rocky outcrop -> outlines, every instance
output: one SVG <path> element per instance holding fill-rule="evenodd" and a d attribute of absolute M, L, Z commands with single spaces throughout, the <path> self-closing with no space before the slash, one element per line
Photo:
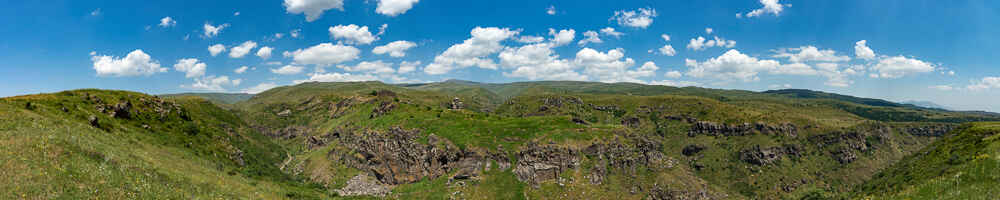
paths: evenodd
<path fill-rule="evenodd" d="M 730 125 L 719 123 L 704 121 L 698 121 L 691 125 L 688 135 L 692 137 L 699 135 L 724 136 L 742 136 L 760 133 L 761 134 L 795 136 L 797 135 L 798 131 L 795 125 L 787 123 L 779 125 L 770 125 L 762 123 L 756 123 L 752 124 L 748 123 L 744 123 L 736 125 Z"/>
<path fill-rule="evenodd" d="M 384 197 L 387 195 L 391 194 L 391 187 L 380 183 L 374 178 L 367 174 L 360 174 L 355 176 L 348 180 L 343 188 L 337 189 L 334 191 L 340 196 L 359 196 L 366 195 L 378 197 Z"/>
<path fill-rule="evenodd" d="M 578 97 L 547 97 L 549 98 L 544 98 L 541 100 L 543 105 L 545 106 L 554 107 L 561 107 L 567 104 L 573 104 L 578 105 L 583 104 L 583 100 Z"/>
<path fill-rule="evenodd" d="M 954 125 L 945 125 L 929 125 L 913 126 L 904 128 L 906 133 L 913 135 L 920 136 L 928 136 L 939 137 L 943 136 L 947 133 L 955 129 L 957 127 Z"/>
<path fill-rule="evenodd" d="M 350 98 L 345 98 L 340 100 L 335 103 L 331 103 L 329 108 L 330 118 L 338 118 L 342 116 L 347 113 L 351 107 L 359 103 L 362 103 L 360 99 L 356 97 L 352 97 Z"/>
<path fill-rule="evenodd" d="M 557 178 L 559 174 L 566 170 L 578 168 L 584 156 L 596 163 L 587 177 L 591 184 L 602 184 L 610 169 L 635 170 L 640 166 L 644 166 L 652 168 L 673 167 L 675 161 L 671 158 L 666 157 L 661 151 L 663 145 L 654 141 L 642 138 L 635 138 L 628 142 L 614 141 L 616 142 L 593 144 L 583 149 L 578 149 L 548 145 L 540 145 L 536 143 L 529 143 L 517 154 L 518 160 L 514 172 L 520 181 L 533 184 Z"/>
<path fill-rule="evenodd" d="M 563 170 L 575 168 L 580 165 L 580 159 L 577 150 L 562 147 L 550 146 L 542 146 L 535 143 L 531 143 L 523 147 L 521 151 L 517 153 L 518 162 L 513 171 L 519 180 L 523 182 L 534 183 L 536 184 L 542 181 L 549 180 L 556 178 Z"/>
<path fill-rule="evenodd" d="M 370 119 L 373 119 L 380 116 L 388 114 L 389 112 L 395 108 L 396 108 L 396 104 L 392 102 L 387 101 L 383 101 L 377 104 L 370 115 Z"/>
<path fill-rule="evenodd" d="M 833 152 L 833 158 L 839 162 L 841 164 L 848 164 L 852 162 L 857 159 L 857 155 L 850 149 L 842 148 Z"/>
<path fill-rule="evenodd" d="M 355 156 L 346 158 L 344 162 L 349 166 L 370 173 L 383 183 L 393 185 L 417 182 L 424 178 L 435 178 L 454 170 L 458 171 L 460 176 L 469 177 L 477 176 L 487 161 L 485 153 L 460 150 L 451 142 L 433 135 L 427 136 L 428 141 L 426 145 L 416 141 L 420 137 L 419 130 L 405 130 L 401 128 L 392 128 L 387 131 L 369 131 L 363 134 L 345 134 L 341 136 L 341 143 L 353 151 Z"/>
<path fill-rule="evenodd" d="M 798 146 L 792 145 L 785 145 L 776 147 L 762 148 L 758 145 L 754 145 L 756 146 L 746 149 L 739 151 L 739 157 L 741 161 L 752 164 L 757 165 L 767 165 L 772 164 L 782 159 L 786 155 L 798 156 L 800 155 Z"/>

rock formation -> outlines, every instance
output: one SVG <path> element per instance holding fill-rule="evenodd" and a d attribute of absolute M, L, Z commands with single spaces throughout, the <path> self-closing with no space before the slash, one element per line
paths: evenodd
<path fill-rule="evenodd" d="M 737 125 L 730 125 L 705 121 L 698 121 L 691 125 L 688 135 L 692 137 L 699 135 L 724 136 L 743 136 L 757 133 L 768 134 L 778 134 L 788 136 L 797 136 L 798 130 L 795 125 L 787 123 L 775 126 L 761 123 L 749 124 L 751 123 L 744 123 Z"/>

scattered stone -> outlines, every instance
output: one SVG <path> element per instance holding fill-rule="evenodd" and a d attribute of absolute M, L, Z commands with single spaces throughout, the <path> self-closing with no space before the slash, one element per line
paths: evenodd
<path fill-rule="evenodd" d="M 230 156 L 233 161 L 235 162 L 240 166 L 245 166 L 246 163 L 245 162 L 243 158 L 244 154 L 243 151 L 237 148 L 234 148 L 234 151 L 232 152 Z"/>
<path fill-rule="evenodd" d="M 65 107 L 62 107 L 61 110 L 62 111 L 66 113 L 70 112 L 69 111 L 69 109 Z"/>
<path fill-rule="evenodd" d="M 843 148 L 838 150 L 833 153 L 833 157 L 841 164 L 848 164 L 852 162 L 857 159 L 857 156 L 852 150 L 848 149 L 843 149 Z"/>
<path fill-rule="evenodd" d="M 292 113 L 293 112 L 289 109 L 286 109 L 276 114 L 280 117 L 286 117 L 291 115 Z"/>
<path fill-rule="evenodd" d="M 589 123 L 581 119 L 577 118 L 576 119 L 575 117 L 571 119 L 571 121 L 577 124 L 586 125 L 590 124 Z"/>
<path fill-rule="evenodd" d="M 754 146 L 754 147 L 740 151 L 739 155 L 740 160 L 751 164 L 760 165 L 767 165 L 776 162 L 781 159 L 785 152 L 782 147 L 760 148 L 759 144 Z"/>
<path fill-rule="evenodd" d="M 463 109 L 464 107 L 464 103 L 457 97 L 455 97 L 449 105 L 449 109 L 457 110 L 459 109 Z"/>
<path fill-rule="evenodd" d="M 341 196 L 356 196 L 367 195 L 379 197 L 384 197 L 387 195 L 391 194 L 391 188 L 378 182 L 376 179 L 367 174 L 360 174 L 355 176 L 348 180 L 343 188 L 334 190 Z"/>
<path fill-rule="evenodd" d="M 144 124 L 140 126 L 144 129 L 148 129 L 147 130 L 151 128 L 149 125 L 145 124 Z"/>
<path fill-rule="evenodd" d="M 89 124 L 94 127 L 98 127 L 99 129 L 99 119 L 94 115 L 90 115 L 88 118 Z"/>

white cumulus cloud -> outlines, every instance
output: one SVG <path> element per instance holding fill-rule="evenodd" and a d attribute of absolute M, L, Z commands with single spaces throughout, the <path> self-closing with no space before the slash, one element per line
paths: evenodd
<path fill-rule="evenodd" d="M 265 46 L 260 48 L 259 49 L 255 55 L 261 58 L 266 60 L 267 59 L 272 55 L 273 48 L 271 47 Z"/>
<path fill-rule="evenodd" d="M 198 90 L 211 91 L 225 91 L 225 87 L 234 87 L 239 85 L 242 81 L 242 79 L 235 79 L 231 80 L 228 76 L 217 76 L 219 77 L 212 76 L 201 78 L 196 78 L 194 83 L 190 85 L 182 85 L 182 87 L 187 88 Z"/>
<path fill-rule="evenodd" d="M 250 52 L 257 46 L 257 43 L 252 41 L 246 41 L 240 45 L 232 47 L 230 50 L 229 55 L 232 58 L 241 58 Z"/>
<path fill-rule="evenodd" d="M 614 29 L 615 28 L 610 27 L 606 27 L 602 29 L 601 28 L 600 32 L 605 35 L 612 36 L 616 38 L 619 38 L 625 34 L 620 32 L 619 32 Z"/>
<path fill-rule="evenodd" d="M 985 77 L 978 81 L 975 81 L 971 84 L 967 86 L 967 89 L 972 90 L 978 90 L 995 89 L 1000 88 L 1000 77 Z"/>
<path fill-rule="evenodd" d="M 241 67 L 234 70 L 234 73 L 238 74 L 242 74 L 246 72 L 249 68 L 248 66 L 241 66 Z"/>
<path fill-rule="evenodd" d="M 392 63 L 384 62 L 380 60 L 370 62 L 368 61 L 363 61 L 354 66 L 338 65 L 337 67 L 345 70 L 351 72 L 358 72 L 369 73 L 382 74 L 395 73 L 396 69 L 392 68 Z"/>
<path fill-rule="evenodd" d="M 228 23 L 215 26 L 209 23 L 205 23 L 203 27 L 204 31 L 203 36 L 205 38 L 211 38 L 216 36 L 225 28 L 231 25 L 228 24 Z"/>
<path fill-rule="evenodd" d="M 500 42 L 511 38 L 519 33 L 519 31 L 506 28 L 489 27 L 485 28 L 477 27 L 470 32 L 472 37 L 464 41 L 460 44 L 453 45 L 439 55 L 435 57 L 434 62 L 424 68 L 425 73 L 432 75 L 443 74 L 452 70 L 472 66 L 488 69 L 496 69 L 497 67 L 493 60 L 486 57 L 502 50 L 504 47 Z"/>
<path fill-rule="evenodd" d="M 732 40 L 727 40 L 723 38 L 718 37 L 714 37 L 714 40 L 707 40 L 706 38 L 699 36 L 699 37 L 691 39 L 689 43 L 686 47 L 693 50 L 697 51 L 702 50 L 713 47 L 718 47 L 733 48 L 736 42 Z"/>
<path fill-rule="evenodd" d="M 668 78 L 678 78 L 682 77 L 682 73 L 679 71 L 673 70 L 675 71 L 670 71 L 665 74 L 664 76 Z"/>
<path fill-rule="evenodd" d="M 553 38 L 550 39 L 551 43 L 552 41 L 555 46 L 561 46 L 570 43 L 574 40 L 576 31 L 572 29 L 563 30 L 559 30 L 558 32 L 554 29 L 550 28 L 549 33 Z"/>
<path fill-rule="evenodd" d="M 270 70 L 272 73 L 284 75 L 292 75 L 301 73 L 304 69 L 304 67 L 299 66 L 287 65 L 280 68 L 274 69 L 273 68 Z"/>
<path fill-rule="evenodd" d="M 319 19 L 326 10 L 335 9 L 343 11 L 343 0 L 284 0 L 283 6 L 286 8 L 286 12 L 293 14 L 305 14 L 307 22 L 311 22 Z"/>
<path fill-rule="evenodd" d="M 598 32 L 592 31 L 587 31 L 583 33 L 584 37 L 584 39 L 580 40 L 577 44 L 582 46 L 588 43 L 600 43 L 604 42 L 600 39 Z"/>
<path fill-rule="evenodd" d="M 147 76 L 157 73 L 166 72 L 167 68 L 162 68 L 158 62 L 151 59 L 151 56 L 138 49 L 131 52 L 123 58 L 102 55 L 98 56 L 95 51 L 91 53 L 91 59 L 93 63 L 93 67 L 96 71 L 98 76 L 113 76 L 117 77 L 132 76 L 138 76 L 142 75 Z"/>
<path fill-rule="evenodd" d="M 394 17 L 405 13 L 412 8 L 414 4 L 418 3 L 419 0 L 379 0 L 376 10 L 376 13 L 382 14 L 388 16 Z"/>
<path fill-rule="evenodd" d="M 867 46 L 867 41 L 865 40 L 861 40 L 856 42 L 854 48 L 855 50 L 855 54 L 857 58 L 868 60 L 875 59 L 876 55 L 872 49 Z"/>
<path fill-rule="evenodd" d="M 777 16 L 783 11 L 785 7 L 791 5 L 786 5 L 780 4 L 779 0 L 760 0 L 760 2 L 763 6 L 762 8 L 756 9 L 749 12 L 744 15 L 747 17 L 756 17 L 760 16 L 764 14 L 772 14 Z"/>
<path fill-rule="evenodd" d="M 210 47 L 209 45 L 208 50 L 213 57 L 217 55 L 222 52 L 226 51 L 226 47 L 224 45 L 220 44 L 216 44 L 211 46 Z"/>
<path fill-rule="evenodd" d="M 787 58 L 789 61 L 798 63 L 799 62 L 821 61 L 822 62 L 841 62 L 850 60 L 849 56 L 842 56 L 836 55 L 836 51 L 831 49 L 821 50 L 816 47 L 812 46 L 801 46 L 803 47 L 795 48 L 779 49 L 776 55 L 773 55 L 773 57 L 780 58 Z"/>
<path fill-rule="evenodd" d="M 335 45 L 330 43 L 324 43 L 310 47 L 306 49 L 301 49 L 288 53 L 287 56 L 293 57 L 294 62 L 298 64 L 309 64 L 321 66 L 328 66 L 357 59 L 360 53 L 360 50 L 354 47 L 346 46 L 339 44 Z"/>
<path fill-rule="evenodd" d="M 185 72 L 185 78 L 195 78 L 204 76 L 206 71 L 207 65 L 195 58 L 184 58 L 186 59 L 181 59 L 173 66 L 175 70 L 181 72 Z"/>
<path fill-rule="evenodd" d="M 637 78 L 642 77 L 653 76 L 658 68 L 655 64 L 648 62 L 639 68 L 634 70 L 628 69 L 636 63 L 633 59 L 625 57 L 624 50 L 620 48 L 613 49 L 603 53 L 590 48 L 585 48 L 577 52 L 573 63 L 583 68 L 584 74 L 589 76 L 598 81 L 603 82 L 624 82 L 645 83 Z"/>
<path fill-rule="evenodd" d="M 399 64 L 399 67 L 396 73 L 403 74 L 411 72 L 416 71 L 417 67 L 417 66 L 421 65 L 421 61 L 414 61 L 412 62 L 408 61 L 404 61 Z"/>
<path fill-rule="evenodd" d="M 329 28 L 330 35 L 335 39 L 339 39 L 344 41 L 348 44 L 369 44 L 379 39 L 378 37 L 370 32 L 369 31 L 367 26 L 360 26 L 353 24 L 348 25 L 340 25 L 334 26 Z"/>
<path fill-rule="evenodd" d="M 417 44 L 413 42 L 401 40 L 399 41 L 395 41 L 382 46 L 378 46 L 372 49 L 372 53 L 377 54 L 375 55 L 380 55 L 388 53 L 392 57 L 402 57 L 406 56 L 405 51 L 409 49 L 417 46 Z"/>
<path fill-rule="evenodd" d="M 506 48 L 499 56 L 501 65 L 505 68 L 512 69 L 510 72 L 504 72 L 503 75 L 507 77 L 524 78 L 531 80 L 586 80 L 587 77 L 574 71 L 576 67 L 567 60 L 559 58 L 552 49 L 555 44 L 545 43 L 531 44 L 516 48 Z"/>
<path fill-rule="evenodd" d="M 555 15 L 557 13 L 556 9 L 553 4 L 552 6 L 547 7 L 546 10 L 546 14 L 551 15 Z"/>
<path fill-rule="evenodd" d="M 902 56 L 894 56 L 896 57 L 881 58 L 878 63 L 871 67 L 872 72 L 871 76 L 878 78 L 889 78 L 887 79 L 900 78 L 909 75 L 921 73 L 933 72 L 936 68 L 936 65 L 919 60 Z"/>
<path fill-rule="evenodd" d="M 370 74 L 360 74 L 342 73 L 338 73 L 335 72 L 331 73 L 315 73 L 310 75 L 309 79 L 292 81 L 297 84 L 299 83 L 312 82 L 348 82 L 371 81 L 378 80 L 378 77 Z"/>
<path fill-rule="evenodd" d="M 778 67 L 780 63 L 774 60 L 761 60 L 741 53 L 737 50 L 731 49 L 719 57 L 709 59 L 703 62 L 699 62 L 695 60 L 685 59 L 685 65 L 689 67 L 688 75 L 694 77 L 701 78 L 706 77 L 725 81 L 732 80 L 740 80 L 745 82 L 749 82 L 759 80 L 758 72 L 769 71 Z"/>
<path fill-rule="evenodd" d="M 627 11 L 627 10 L 616 11 L 614 16 L 610 19 L 617 21 L 618 24 L 624 26 L 636 28 L 646 28 L 653 23 L 653 18 L 657 16 L 656 10 L 651 8 L 640 8 L 636 10 Z"/>
<path fill-rule="evenodd" d="M 161 19 L 159 24 L 158 25 L 158 26 L 163 27 L 171 27 L 176 25 L 176 21 L 171 18 L 171 17 L 168 16 Z"/>

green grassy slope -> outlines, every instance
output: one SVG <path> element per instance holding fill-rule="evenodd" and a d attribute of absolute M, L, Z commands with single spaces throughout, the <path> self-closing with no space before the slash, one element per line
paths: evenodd
<path fill-rule="evenodd" d="M 162 98 L 124 91 L 81 90 L 0 99 L 0 167 L 14 170 L 0 170 L 0 199 L 48 198 L 289 199 L 333 199 L 352 177 L 369 172 L 349 161 L 398 152 L 361 152 L 354 143 L 395 129 L 416 130 L 415 146 L 449 149 L 451 144 L 464 153 L 484 152 L 509 158 L 509 165 L 516 166 L 521 153 L 545 148 L 556 149 L 549 156 L 574 158 L 574 167 L 560 170 L 550 179 L 535 183 L 522 181 L 514 168 L 492 159 L 479 176 L 460 180 L 451 178 L 461 172 L 451 168 L 439 176 L 427 176 L 406 184 L 390 185 L 390 199 L 647 199 L 655 195 L 741 199 L 804 199 L 848 197 L 921 198 L 947 186 L 962 192 L 952 198 L 973 198 L 997 181 L 989 173 L 997 164 L 995 124 L 975 123 L 938 140 L 942 127 L 953 127 L 962 122 L 1000 119 L 988 113 L 957 112 L 881 103 L 877 100 L 808 91 L 756 93 L 751 91 L 563 81 L 494 84 L 452 80 L 438 83 L 393 85 L 376 82 L 332 83 L 308 83 L 271 89 L 230 105 L 211 95 L 182 95 Z M 786 130 L 768 133 L 757 131 L 730 135 L 693 132 L 700 123 L 729 127 L 765 127 Z M 449 109 L 455 97 L 464 103 L 464 109 Z M 593 182 L 595 172 L 605 170 L 600 185 Z M 691 146 L 704 148 L 694 153 L 682 153 Z M 387 147 L 411 141 L 387 140 Z M 129 106 L 127 116 L 116 112 Z M 587 154 L 593 150 L 610 154 Z"/>
<path fill-rule="evenodd" d="M 248 100 L 254 96 L 253 94 L 239 93 L 179 93 L 175 94 L 168 94 L 156 95 L 162 97 L 186 97 L 191 96 L 196 97 L 200 97 L 215 103 L 224 104 L 233 104 L 244 101 Z"/>
<path fill-rule="evenodd" d="M 1000 195 L 1000 137 L 1000 123 L 973 123 L 964 126 L 952 134 L 941 139 L 924 149 L 904 159 L 876 175 L 873 179 L 858 187 L 854 193 L 854 198 L 877 199 L 994 199 Z"/>
<path fill-rule="evenodd" d="M 275 199 L 306 196 L 321 197 L 327 195 L 279 171 L 275 164 L 284 159 L 282 148 L 243 124 L 235 115 L 199 98 L 180 98 L 165 100 L 142 94 L 122 91 L 78 90 L 58 93 L 4 98 L 0 100 L 0 163 L 3 169 L 0 178 L 0 199 L 94 198 L 99 199 L 180 199 L 197 198 L 230 199 L 253 198 Z M 102 112 L 98 108 L 126 104 L 132 104 L 126 116 L 109 108 Z M 90 117 L 98 120 L 91 126 Z"/>

